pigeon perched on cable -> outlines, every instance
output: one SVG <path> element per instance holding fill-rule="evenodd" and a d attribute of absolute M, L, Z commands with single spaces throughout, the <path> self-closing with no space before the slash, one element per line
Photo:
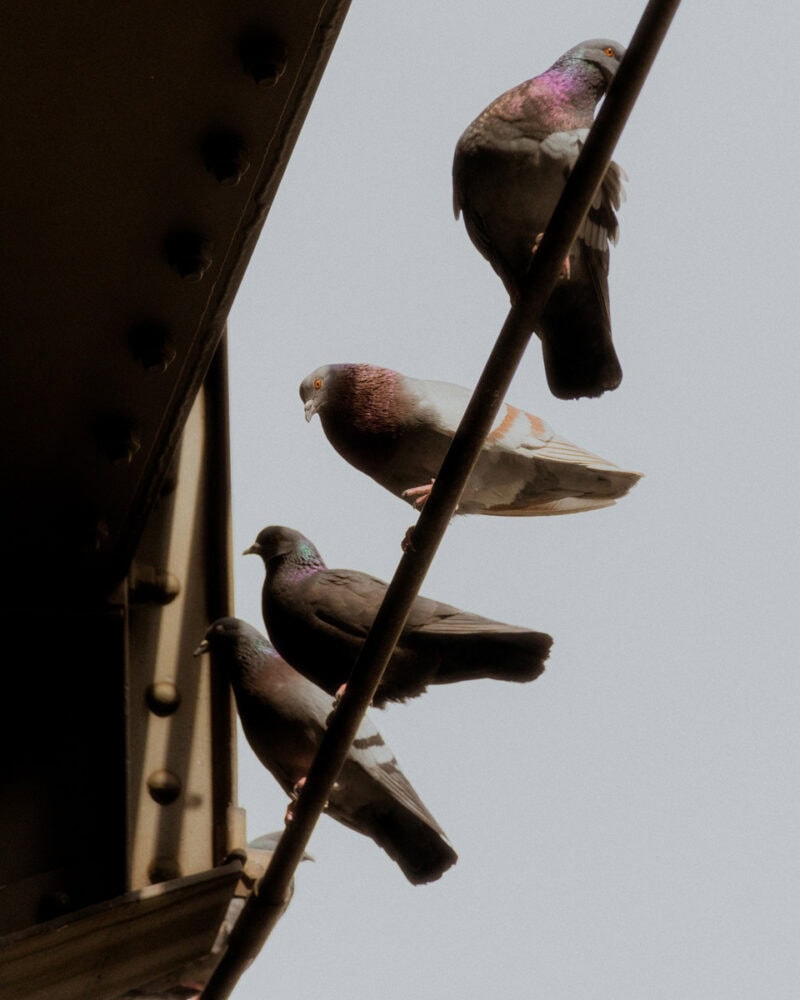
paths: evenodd
<path fill-rule="evenodd" d="M 517 300 L 527 277 L 531 260 L 593 122 L 595 106 L 607 90 L 625 51 L 615 40 L 597 39 L 583 42 L 566 52 L 545 72 L 502 94 L 469 125 L 457 142 L 453 165 L 453 201 L 456 218 L 462 213 L 471 240 L 501 278 L 513 303 Z M 595 397 L 618 386 L 623 374 L 612 342 L 608 285 L 609 245 L 618 239 L 617 213 L 623 197 L 624 171 L 611 162 L 535 329 L 541 339 L 547 380 L 553 394 L 561 398 Z"/>
<path fill-rule="evenodd" d="M 331 703 L 326 693 L 287 664 L 258 630 L 239 618 L 228 617 L 212 622 L 195 654 L 210 652 L 212 669 L 223 671 L 231 684 L 244 734 L 256 756 L 290 796 L 303 783 L 322 740 Z M 329 797 L 325 812 L 348 827 L 374 840 L 399 866 L 408 880 L 416 885 L 435 881 L 456 862 L 457 854 L 400 769 L 392 753 L 368 717 L 364 718 Z"/>
<path fill-rule="evenodd" d="M 331 694 L 336 694 L 346 682 L 388 587 L 378 578 L 353 570 L 327 568 L 314 544 L 298 531 L 278 525 L 264 528 L 244 554 L 259 554 L 265 563 L 266 576 L 262 591 L 262 612 L 269 637 L 285 660 Z M 408 618 L 373 699 L 373 706 L 383 707 L 387 701 L 403 701 L 424 692 L 428 686 L 482 678 L 519 682 L 532 681 L 541 674 L 552 643 L 551 636 L 518 626 L 503 624 L 421 596 L 413 602 Z"/>
<path fill-rule="evenodd" d="M 307 421 L 318 413 L 326 437 L 343 458 L 397 496 L 421 509 L 430 494 L 432 480 L 436 477 L 471 396 L 469 389 L 446 382 L 415 379 L 390 369 L 367 364 L 332 364 L 317 368 L 302 381 L 300 389 Z M 567 514 L 610 506 L 633 487 L 642 474 L 626 471 L 556 435 L 542 419 L 504 403 L 463 492 L 457 513 L 520 516 Z"/>

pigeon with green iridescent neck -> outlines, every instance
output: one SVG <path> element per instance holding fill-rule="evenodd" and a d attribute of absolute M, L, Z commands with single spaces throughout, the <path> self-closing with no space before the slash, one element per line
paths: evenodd
<path fill-rule="evenodd" d="M 267 631 L 279 654 L 295 668 L 331 694 L 337 694 L 346 683 L 387 589 L 386 583 L 368 574 L 348 569 L 329 569 L 311 541 L 296 530 L 277 525 L 264 528 L 244 554 L 258 554 L 265 564 L 266 576 L 262 591 L 262 612 Z M 541 674 L 552 643 L 551 636 L 519 626 L 505 624 L 420 596 L 412 604 L 411 611 L 373 699 L 373 706 L 383 707 L 387 701 L 402 701 L 423 693 L 428 686 L 485 678 L 517 682 L 531 681 Z"/>
<path fill-rule="evenodd" d="M 420 509 L 424 505 L 472 394 L 467 388 L 446 382 L 416 379 L 390 369 L 367 364 L 333 364 L 319 367 L 304 379 L 299 389 L 307 421 L 318 413 L 326 437 L 339 454 L 386 489 Z M 611 506 L 634 486 L 642 475 L 621 468 L 557 435 L 542 419 L 506 403 L 500 409 L 460 499 L 457 513 L 508 516 L 539 516 L 581 512 Z"/>
<path fill-rule="evenodd" d="M 241 619 L 229 617 L 212 622 L 195 654 L 210 652 L 212 669 L 224 673 L 232 687 L 243 732 L 254 753 L 289 795 L 294 795 L 303 784 L 321 742 L 331 708 L 330 696 L 287 664 L 260 632 Z M 408 880 L 416 885 L 435 881 L 458 860 L 447 838 L 399 768 L 396 759 L 369 718 L 364 717 L 325 807 L 326 813 L 348 827 L 374 840 L 399 866 Z"/>
<path fill-rule="evenodd" d="M 456 218 L 461 212 L 471 241 L 499 275 L 513 303 L 517 300 L 526 280 L 531 260 L 594 120 L 595 107 L 606 92 L 624 53 L 622 45 L 612 40 L 596 39 L 583 42 L 563 54 L 548 70 L 502 94 L 471 123 L 458 140 L 453 161 L 453 201 Z M 612 161 L 597 192 L 535 330 L 541 340 L 547 381 L 553 394 L 561 398 L 595 397 L 618 386 L 623 375 L 612 341 L 608 284 L 609 244 L 617 241 L 618 231 L 616 212 L 623 198 L 623 170 Z"/>

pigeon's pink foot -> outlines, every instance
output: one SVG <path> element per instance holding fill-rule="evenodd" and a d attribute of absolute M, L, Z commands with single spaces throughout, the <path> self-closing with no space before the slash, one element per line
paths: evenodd
<path fill-rule="evenodd" d="M 418 510 L 422 509 L 430 496 L 433 484 L 436 480 L 432 478 L 429 484 L 407 489 L 403 491 L 402 498 L 414 498 L 413 506 Z"/>
<path fill-rule="evenodd" d="M 346 690 L 346 684 L 342 684 L 336 691 L 334 697 L 331 710 L 326 720 L 326 726 L 330 725 L 332 720 Z"/>
<path fill-rule="evenodd" d="M 306 782 L 306 777 L 302 776 L 293 786 L 291 795 L 292 799 L 286 810 L 285 819 L 285 824 L 289 824 L 294 820 L 293 803 L 297 798 L 299 794 Z"/>
<path fill-rule="evenodd" d="M 559 279 L 569 281 L 571 276 L 571 268 L 569 255 L 568 254 L 562 265 L 559 275 Z M 536 237 L 531 249 L 532 254 L 537 252 L 539 245 L 545 233 L 541 232 Z"/>

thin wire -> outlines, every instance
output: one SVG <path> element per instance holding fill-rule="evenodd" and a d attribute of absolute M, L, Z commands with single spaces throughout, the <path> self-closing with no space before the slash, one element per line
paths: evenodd
<path fill-rule="evenodd" d="M 231 934 L 228 947 L 203 994 L 204 1000 L 225 1000 L 246 968 L 252 963 L 284 909 L 290 893 L 291 880 L 364 715 L 372 699 L 416 597 L 492 425 L 569 250 L 606 171 L 614 148 L 681 0 L 650 0 L 638 25 L 534 257 L 528 281 L 504 323 L 413 532 L 412 546 L 403 554 L 357 660 L 340 703 L 328 727 L 294 808 L 294 819 L 281 836 L 268 869 L 257 888 L 249 898 Z"/>

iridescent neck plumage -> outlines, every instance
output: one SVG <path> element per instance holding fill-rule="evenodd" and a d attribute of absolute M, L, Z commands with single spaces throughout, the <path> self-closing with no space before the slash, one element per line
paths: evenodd
<path fill-rule="evenodd" d="M 326 568 L 325 564 L 315 546 L 306 539 L 299 541 L 293 551 L 287 555 L 280 563 L 290 565 L 293 578 L 310 576 L 322 569 Z"/>
<path fill-rule="evenodd" d="M 397 419 L 397 402 L 399 390 L 397 373 L 389 369 L 367 364 L 348 365 L 338 373 L 336 389 L 336 405 L 346 412 L 352 427 L 359 431 L 379 433 L 395 427 Z"/>
<path fill-rule="evenodd" d="M 556 64 L 543 74 L 530 82 L 538 104 L 547 108 L 555 130 L 590 126 L 593 120 L 595 106 L 605 89 L 605 82 L 600 72 L 588 63 L 578 62 L 565 65 Z"/>

